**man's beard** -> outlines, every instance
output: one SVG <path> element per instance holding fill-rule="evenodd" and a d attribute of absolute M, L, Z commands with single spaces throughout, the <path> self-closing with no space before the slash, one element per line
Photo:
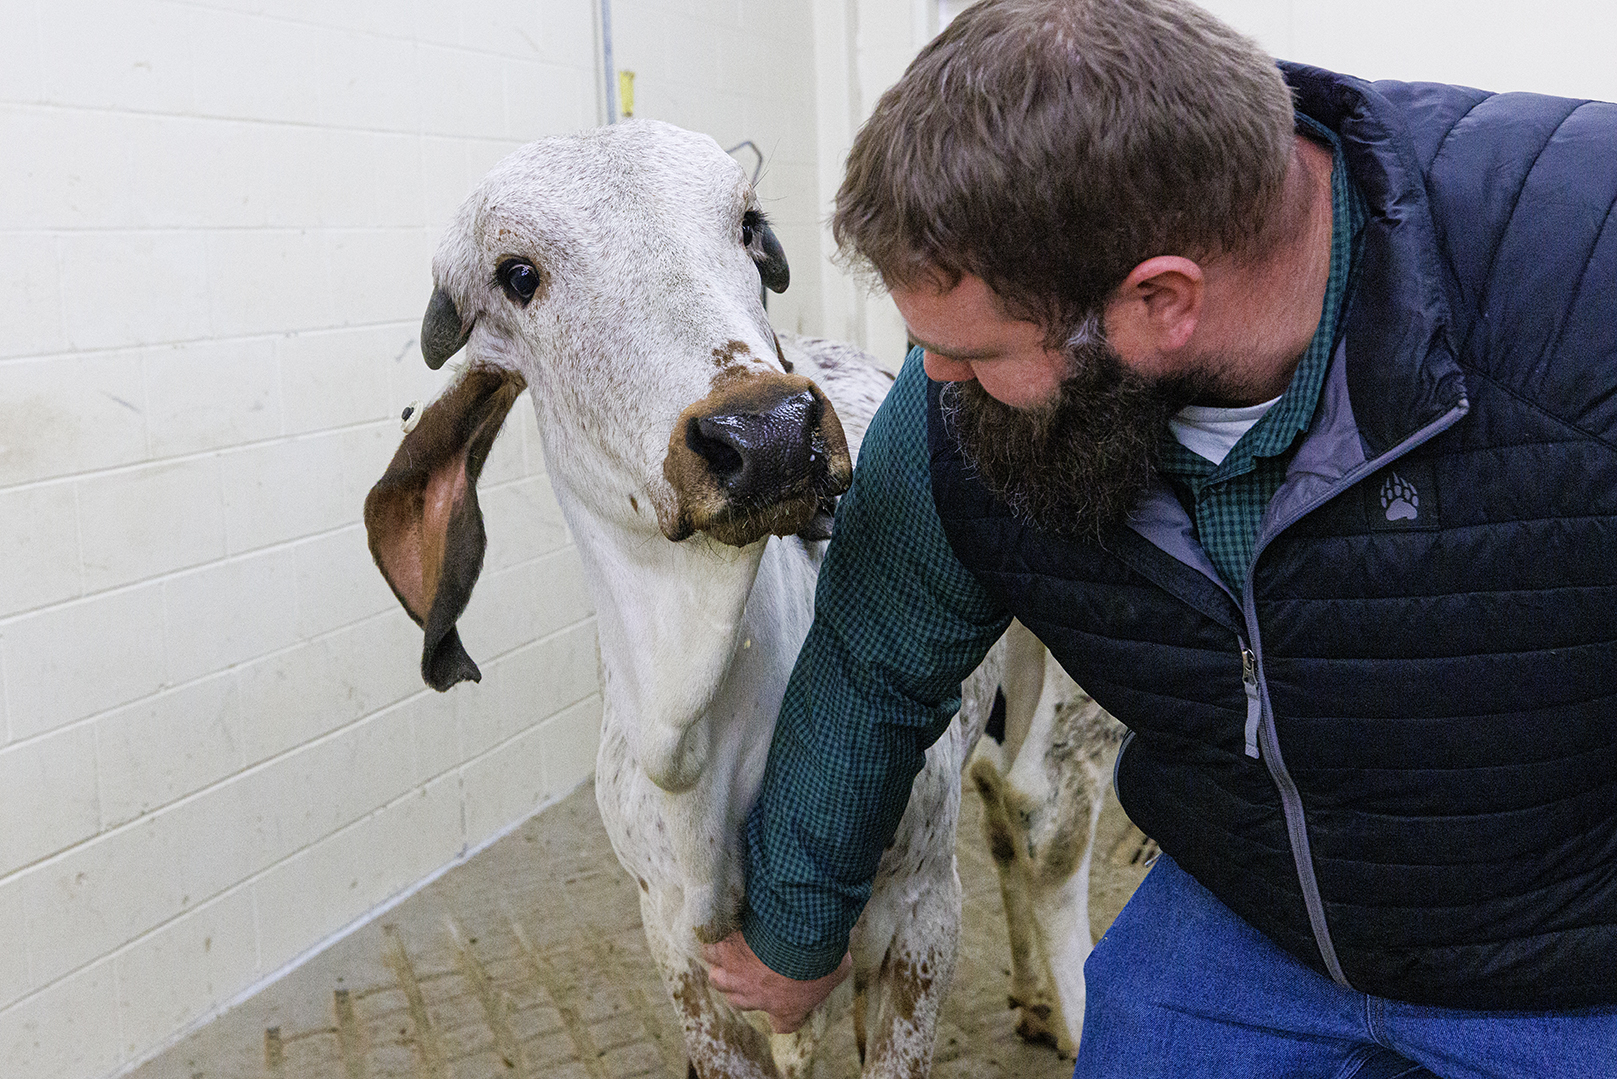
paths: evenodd
<path fill-rule="evenodd" d="M 1101 333 L 1081 333 L 1066 347 L 1072 363 L 1053 400 L 1031 408 L 1014 408 L 993 398 L 975 381 L 949 383 L 942 388 L 941 405 L 946 428 L 981 482 L 1021 519 L 1046 532 L 1067 537 L 1099 539 L 1104 532 L 1123 523 L 1151 481 L 1174 414 L 1201 394 L 1207 379 L 1193 375 L 1153 381 L 1127 368 Z"/>

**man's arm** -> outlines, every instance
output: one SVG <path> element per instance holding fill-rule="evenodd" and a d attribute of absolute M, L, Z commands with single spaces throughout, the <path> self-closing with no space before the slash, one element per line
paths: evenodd
<path fill-rule="evenodd" d="M 732 1001 L 778 1001 L 777 1027 L 798 1012 L 800 983 L 825 979 L 820 997 L 829 992 L 846 954 L 849 931 L 868 898 L 879 859 L 895 833 L 927 748 L 942 734 L 959 706 L 959 686 L 1010 621 L 951 552 L 932 501 L 926 444 L 925 379 L 917 353 L 913 353 L 866 435 L 852 488 L 842 501 L 816 593 L 816 618 L 787 689 L 761 789 L 748 821 L 748 896 L 741 935 L 707 951 L 716 986 L 733 985 Z M 799 1023 L 818 997 L 795 1015 Z"/>

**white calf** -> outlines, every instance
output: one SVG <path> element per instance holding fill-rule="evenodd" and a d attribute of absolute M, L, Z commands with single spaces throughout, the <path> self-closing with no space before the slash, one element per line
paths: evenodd
<path fill-rule="evenodd" d="M 788 267 L 740 168 L 709 139 L 659 123 L 637 122 L 527 145 L 496 166 L 462 207 L 433 260 L 436 288 L 422 328 L 423 353 L 434 368 L 464 345 L 470 364 L 422 417 L 367 500 L 366 519 L 377 564 L 425 634 L 422 676 L 438 690 L 479 675 L 454 630 L 482 563 L 483 533 L 474 484 L 506 413 L 525 386 L 538 416 L 549 475 L 580 552 L 598 614 L 605 708 L 596 782 L 599 807 L 620 862 L 639 881 L 646 936 L 682 1022 L 692 1071 L 701 1077 L 807 1075 L 813 1043 L 857 988 L 866 1076 L 921 1076 L 929 1069 L 938 1006 L 952 976 L 960 913 L 954 842 L 962 764 L 992 698 L 991 680 L 967 693 L 974 730 L 958 721 L 931 751 L 851 945 L 855 975 L 797 1035 L 766 1038 L 709 986 L 699 949 L 736 929 L 743 904 L 742 825 L 758 788 L 785 682 L 811 619 L 813 588 L 833 497 L 846 487 L 862 433 L 891 380 L 846 346 L 774 335 L 761 305 L 758 282 L 783 290 Z"/>

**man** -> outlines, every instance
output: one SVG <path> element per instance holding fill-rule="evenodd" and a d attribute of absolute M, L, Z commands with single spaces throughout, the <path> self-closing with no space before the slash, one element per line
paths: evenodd
<path fill-rule="evenodd" d="M 1617 1076 L 1617 172 L 1617 106 L 1425 84 L 1375 83 L 1273 61 L 1203 12 L 1177 0 L 990 0 L 961 14 L 883 98 L 853 147 L 833 226 L 839 241 L 882 275 L 918 344 L 868 436 L 821 578 L 815 623 L 788 691 L 761 796 L 749 821 L 748 909 L 742 932 L 709 950 L 714 985 L 790 1029 L 845 972 L 845 942 L 924 752 L 956 707 L 956 686 L 1014 614 L 1030 627 L 1079 683 L 1131 729 L 1115 774 L 1122 806 L 1165 853 L 1087 964 L 1088 1002 L 1078 1076 Z"/>

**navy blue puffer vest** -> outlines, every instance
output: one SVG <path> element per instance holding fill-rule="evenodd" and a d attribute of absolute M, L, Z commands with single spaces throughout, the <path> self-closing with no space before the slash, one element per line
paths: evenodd
<path fill-rule="evenodd" d="M 974 479 L 942 426 L 933 386 L 928 419 L 934 497 L 953 549 L 995 596 L 1045 642 L 1071 675 L 1133 731 L 1118 765 L 1118 790 L 1129 816 L 1222 901 L 1289 951 L 1346 986 L 1385 997 L 1455 1007 L 1531 1010 L 1617 1003 L 1617 224 L 1617 106 L 1425 84 L 1369 83 L 1285 64 L 1300 110 L 1337 131 L 1368 211 L 1354 295 L 1317 415 L 1265 519 L 1243 595 L 1231 595 L 1190 537 L 1188 518 L 1164 486 L 1150 492 L 1133 523 L 1095 544 L 1058 539 L 1021 523 Z"/>

